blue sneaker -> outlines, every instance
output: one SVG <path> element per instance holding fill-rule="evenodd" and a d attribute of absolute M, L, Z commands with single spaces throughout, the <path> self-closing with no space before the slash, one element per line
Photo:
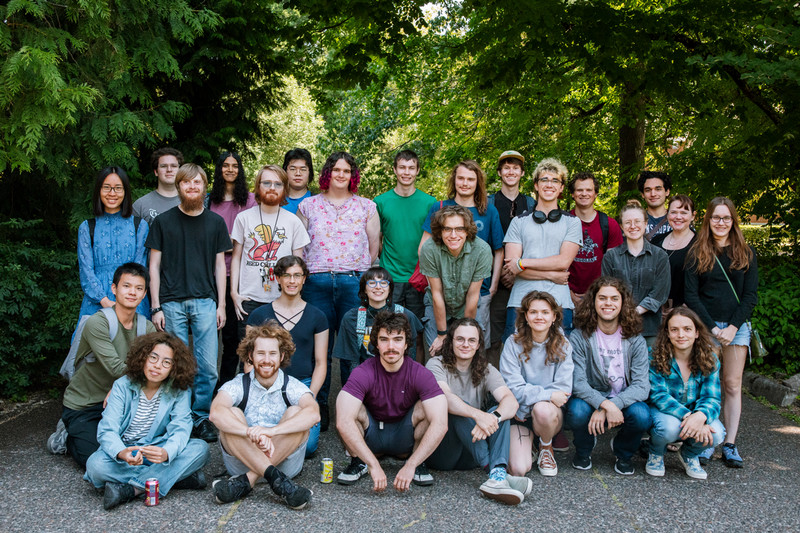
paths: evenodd
<path fill-rule="evenodd" d="M 735 444 L 731 443 L 725 443 L 722 448 L 723 461 L 727 467 L 734 468 L 743 468 L 743 461 L 741 457 Z"/>
<path fill-rule="evenodd" d="M 648 460 L 645 469 L 646 473 L 652 476 L 659 477 L 663 477 L 665 473 L 664 457 L 660 455 L 649 453 Z"/>
<path fill-rule="evenodd" d="M 709 447 L 699 454 L 698 458 L 700 465 L 705 466 L 710 463 L 713 456 L 715 450 L 713 447 Z"/>
<path fill-rule="evenodd" d="M 684 467 L 688 476 L 694 479 L 703 480 L 707 479 L 707 474 L 700 464 L 698 457 L 685 457 L 681 450 L 678 454 L 678 458 Z"/>

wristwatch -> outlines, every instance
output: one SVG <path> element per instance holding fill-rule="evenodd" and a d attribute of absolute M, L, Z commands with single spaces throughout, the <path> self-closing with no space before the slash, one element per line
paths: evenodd
<path fill-rule="evenodd" d="M 502 415 L 496 410 L 492 412 L 497 418 L 499 422 L 502 418 Z"/>
<path fill-rule="evenodd" d="M 157 307 L 155 308 L 151 308 L 150 311 L 151 316 L 157 313 L 162 311 L 162 309 L 161 307 Z"/>

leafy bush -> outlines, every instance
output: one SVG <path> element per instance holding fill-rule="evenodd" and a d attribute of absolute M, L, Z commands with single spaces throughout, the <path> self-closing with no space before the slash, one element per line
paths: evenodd
<path fill-rule="evenodd" d="M 752 318 L 753 327 L 757 328 L 769 353 L 766 358 L 754 359 L 754 364 L 761 370 L 768 372 L 778 372 L 790 375 L 800 372 L 800 353 L 797 349 L 800 344 L 800 324 L 796 321 L 800 313 L 800 268 L 789 256 L 767 258 L 759 264 L 759 301 Z"/>
<path fill-rule="evenodd" d="M 41 220 L 25 221 L 13 219 L 0 222 L 0 328 L 3 332 L 0 340 L 0 395 L 17 399 L 22 398 L 29 387 L 41 385 L 54 377 L 67 350 L 82 295 L 77 268 L 77 257 L 75 251 L 68 251 L 54 246 L 55 240 L 48 240 Z"/>

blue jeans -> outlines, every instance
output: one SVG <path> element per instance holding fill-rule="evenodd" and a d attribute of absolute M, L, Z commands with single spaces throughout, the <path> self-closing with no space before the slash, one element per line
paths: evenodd
<path fill-rule="evenodd" d="M 503 344 L 516 331 L 515 324 L 517 308 L 508 306 L 506 314 L 506 320 L 505 329 L 503 333 L 502 340 Z M 563 319 L 562 328 L 565 336 L 568 338 L 573 329 L 573 309 L 562 309 L 563 313 Z"/>
<path fill-rule="evenodd" d="M 185 478 L 203 467 L 206 463 L 209 455 L 208 444 L 200 439 L 190 439 L 184 449 L 175 457 L 171 457 L 167 462 L 155 464 L 145 460 L 143 465 L 133 466 L 124 461 L 112 458 L 101 448 L 91 455 L 86 464 L 86 472 L 83 478 L 92 483 L 95 488 L 102 488 L 108 482 L 125 483 L 144 490 L 146 480 L 150 478 L 157 478 L 159 482 L 159 495 L 165 496 L 176 482 Z"/>
<path fill-rule="evenodd" d="M 311 456 L 317 450 L 319 441 L 320 429 L 320 422 L 311 427 L 309 431 L 309 436 L 306 445 L 305 457 L 307 458 Z M 301 380 L 306 386 L 310 386 L 311 382 L 311 377 Z"/>
<path fill-rule="evenodd" d="M 214 389 L 217 381 L 218 338 L 216 323 L 216 304 L 213 299 L 205 298 L 161 303 L 165 318 L 165 329 L 179 338 L 188 345 L 188 336 L 190 325 L 193 336 L 193 349 L 198 368 L 194 381 L 192 401 L 192 414 L 195 426 L 208 418 Z"/>
<path fill-rule="evenodd" d="M 325 381 L 317 396 L 318 404 L 327 405 L 331 381 L 331 367 L 334 336 L 338 331 L 343 315 L 352 308 L 357 307 L 361 304 L 358 295 L 361 272 L 353 271 L 345 272 L 323 272 L 310 274 L 303 287 L 302 296 L 305 301 L 321 310 L 327 318 L 329 330 L 329 338 L 327 358 L 327 372 Z M 352 367 L 349 361 L 339 360 L 341 382 L 343 386 L 349 377 Z"/>
<path fill-rule="evenodd" d="M 498 466 L 507 467 L 508 463 L 510 439 L 510 424 L 508 419 L 499 423 L 499 429 L 487 439 L 473 442 L 471 432 L 475 425 L 475 421 L 471 418 L 448 414 L 448 430 L 438 447 L 429 457 L 426 461 L 427 465 L 438 470 L 465 470 L 481 467 L 487 472 Z"/>
<path fill-rule="evenodd" d="M 638 450 L 642 434 L 651 427 L 650 408 L 643 402 L 636 402 L 622 410 L 624 421 L 614 439 L 614 454 L 621 460 L 629 460 Z M 571 397 L 567 404 L 566 427 L 573 431 L 574 441 L 577 457 L 589 457 L 595 444 L 596 440 L 588 431 L 588 423 L 595 409 L 585 401 L 576 397 Z"/>
<path fill-rule="evenodd" d="M 652 421 L 652 426 L 650 430 L 650 453 L 663 456 L 668 444 L 679 441 L 681 420 L 669 414 L 664 413 L 651 405 L 650 414 Z M 690 438 L 685 440 L 680 452 L 687 458 L 696 457 L 709 447 Z M 718 418 L 710 424 L 713 431 L 713 441 L 712 448 L 721 444 L 727 432 Z"/>

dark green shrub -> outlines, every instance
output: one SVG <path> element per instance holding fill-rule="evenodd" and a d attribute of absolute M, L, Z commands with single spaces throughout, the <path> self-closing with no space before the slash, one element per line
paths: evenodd
<path fill-rule="evenodd" d="M 40 386 L 55 377 L 68 348 L 70 337 L 75 326 L 82 293 L 78 275 L 76 251 L 59 249 L 57 239 L 48 239 L 41 220 L 26 221 L 13 219 L 0 222 L 0 332 L 0 394 L 5 397 L 20 398 L 30 386 Z"/>

